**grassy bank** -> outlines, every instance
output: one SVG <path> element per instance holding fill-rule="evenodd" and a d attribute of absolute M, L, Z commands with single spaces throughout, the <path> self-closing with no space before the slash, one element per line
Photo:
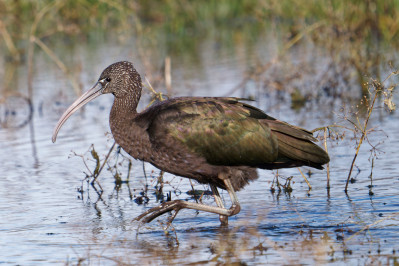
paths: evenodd
<path fill-rule="evenodd" d="M 399 1 L 368 0 L 364 1 L 357 0 L 347 1 L 310 1 L 302 0 L 296 1 L 278 0 L 262 1 L 258 0 L 242 1 L 190 1 L 186 0 L 174 1 L 117 1 L 107 0 L 49 1 L 5 0 L 0 3 L 0 27 L 3 43 L 9 56 L 16 58 L 25 52 L 25 43 L 28 39 L 32 26 L 37 26 L 35 35 L 40 38 L 48 38 L 56 33 L 62 36 L 71 36 L 87 39 L 96 31 L 102 31 L 106 33 L 134 31 L 138 34 L 142 33 L 151 34 L 151 30 L 161 30 L 167 35 L 177 38 L 206 35 L 210 30 L 216 30 L 220 27 L 227 27 L 239 31 L 249 31 L 248 24 L 252 29 L 251 35 L 268 27 L 278 27 L 284 37 L 291 38 L 300 32 L 306 27 L 317 22 L 322 22 L 323 26 L 311 34 L 313 41 L 323 43 L 327 40 L 337 39 L 351 43 L 359 42 L 374 45 L 377 40 L 397 46 L 399 29 Z"/>

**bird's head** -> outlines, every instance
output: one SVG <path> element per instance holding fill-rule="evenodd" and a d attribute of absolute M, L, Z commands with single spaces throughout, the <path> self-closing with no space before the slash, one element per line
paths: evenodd
<path fill-rule="evenodd" d="M 122 61 L 113 64 L 109 66 L 101 73 L 100 77 L 94 86 L 77 99 L 64 113 L 59 120 L 53 132 L 52 141 L 55 142 L 58 133 L 62 126 L 69 117 L 88 102 L 103 94 L 112 93 L 115 97 L 120 99 L 132 96 L 137 101 L 139 100 L 141 93 L 141 78 L 131 62 Z"/>
<path fill-rule="evenodd" d="M 96 85 L 98 90 L 101 91 L 101 94 L 111 93 L 117 98 L 125 98 L 127 95 L 132 93 L 132 87 L 133 89 L 141 87 L 141 80 L 140 76 L 134 67 L 132 63 L 126 61 L 122 61 L 113 64 L 107 67 L 101 74 Z"/>

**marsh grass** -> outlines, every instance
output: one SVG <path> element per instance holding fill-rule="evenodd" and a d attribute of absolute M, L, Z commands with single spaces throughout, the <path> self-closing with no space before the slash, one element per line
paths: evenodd
<path fill-rule="evenodd" d="M 379 71 L 372 64 L 383 59 L 374 51 L 387 44 L 396 46 L 399 32 L 399 4 L 395 1 L 354 0 L 345 2 L 333 1 L 300 0 L 294 2 L 287 0 L 279 1 L 275 0 L 265 1 L 256 0 L 242 1 L 184 1 L 113 1 L 109 0 L 25 1 L 4 0 L 0 5 L 0 30 L 8 56 L 20 61 L 26 53 L 26 44 L 32 36 L 32 28 L 36 28 L 33 35 L 45 45 L 49 45 L 54 38 L 76 38 L 76 40 L 89 40 L 97 33 L 109 36 L 111 32 L 123 39 L 134 34 L 144 42 L 156 37 L 162 32 L 168 37 L 165 43 L 170 54 L 195 47 L 197 41 L 211 35 L 225 42 L 232 42 L 243 39 L 254 40 L 267 29 L 277 29 L 277 37 L 284 46 L 304 35 L 304 29 L 318 28 L 306 33 L 313 42 L 330 50 L 337 61 L 347 60 L 360 72 L 359 80 L 364 72 Z M 230 29 L 230 33 L 224 36 L 220 36 L 221 29 Z M 340 50 L 345 50 L 345 53 L 335 53 Z M 364 49 L 365 45 L 375 49 Z M 45 14 L 39 21 L 37 17 Z"/>

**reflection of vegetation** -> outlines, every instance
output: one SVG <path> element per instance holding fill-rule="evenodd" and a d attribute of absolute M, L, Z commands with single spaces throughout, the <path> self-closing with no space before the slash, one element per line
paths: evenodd
<path fill-rule="evenodd" d="M 334 232 L 316 228 L 308 228 L 304 224 L 302 228 L 279 229 L 279 226 L 267 227 L 257 226 L 244 221 L 237 226 L 221 230 L 212 228 L 208 229 L 203 228 L 199 231 L 191 230 L 179 233 L 182 238 L 180 246 L 171 234 L 161 238 L 155 234 L 150 235 L 145 241 L 136 240 L 133 250 L 131 239 L 120 239 L 107 243 L 103 239 L 93 238 L 94 244 L 89 248 L 77 250 L 68 265 L 77 260 L 81 263 L 87 262 L 100 264 L 117 263 L 117 265 L 178 265 L 183 264 L 198 265 L 261 265 L 265 264 L 280 265 L 326 265 L 330 263 L 347 264 L 378 265 L 397 265 L 399 258 L 394 246 L 389 250 L 381 251 L 377 242 L 369 238 L 365 232 L 369 230 L 368 226 L 359 234 L 353 234 L 352 230 L 344 225 L 333 226 Z M 277 235 L 282 235 L 291 239 L 285 241 L 278 239 Z M 94 250 L 96 245 L 100 246 L 101 250 Z M 206 235 L 211 234 L 215 236 L 211 238 Z M 358 246 L 364 247 L 360 252 Z M 377 221 L 373 226 L 382 221 Z"/>
<path fill-rule="evenodd" d="M 32 103 L 30 99 L 18 93 L 12 93 L 4 95 L 0 95 L 0 128 L 19 128 L 23 127 L 28 124 L 31 120 L 33 115 L 33 107 Z"/>

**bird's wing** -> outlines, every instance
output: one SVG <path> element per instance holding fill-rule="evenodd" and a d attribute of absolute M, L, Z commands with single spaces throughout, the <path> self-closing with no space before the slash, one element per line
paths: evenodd
<path fill-rule="evenodd" d="M 145 121 L 152 121 L 147 126 L 151 142 L 160 145 L 176 148 L 182 145 L 192 152 L 205 158 L 208 163 L 220 165 L 257 165 L 273 161 L 278 157 L 277 140 L 273 135 L 268 125 L 257 120 L 264 119 L 275 120 L 258 109 L 241 102 L 234 98 L 179 98 L 161 103 L 145 113 L 152 118 Z"/>

